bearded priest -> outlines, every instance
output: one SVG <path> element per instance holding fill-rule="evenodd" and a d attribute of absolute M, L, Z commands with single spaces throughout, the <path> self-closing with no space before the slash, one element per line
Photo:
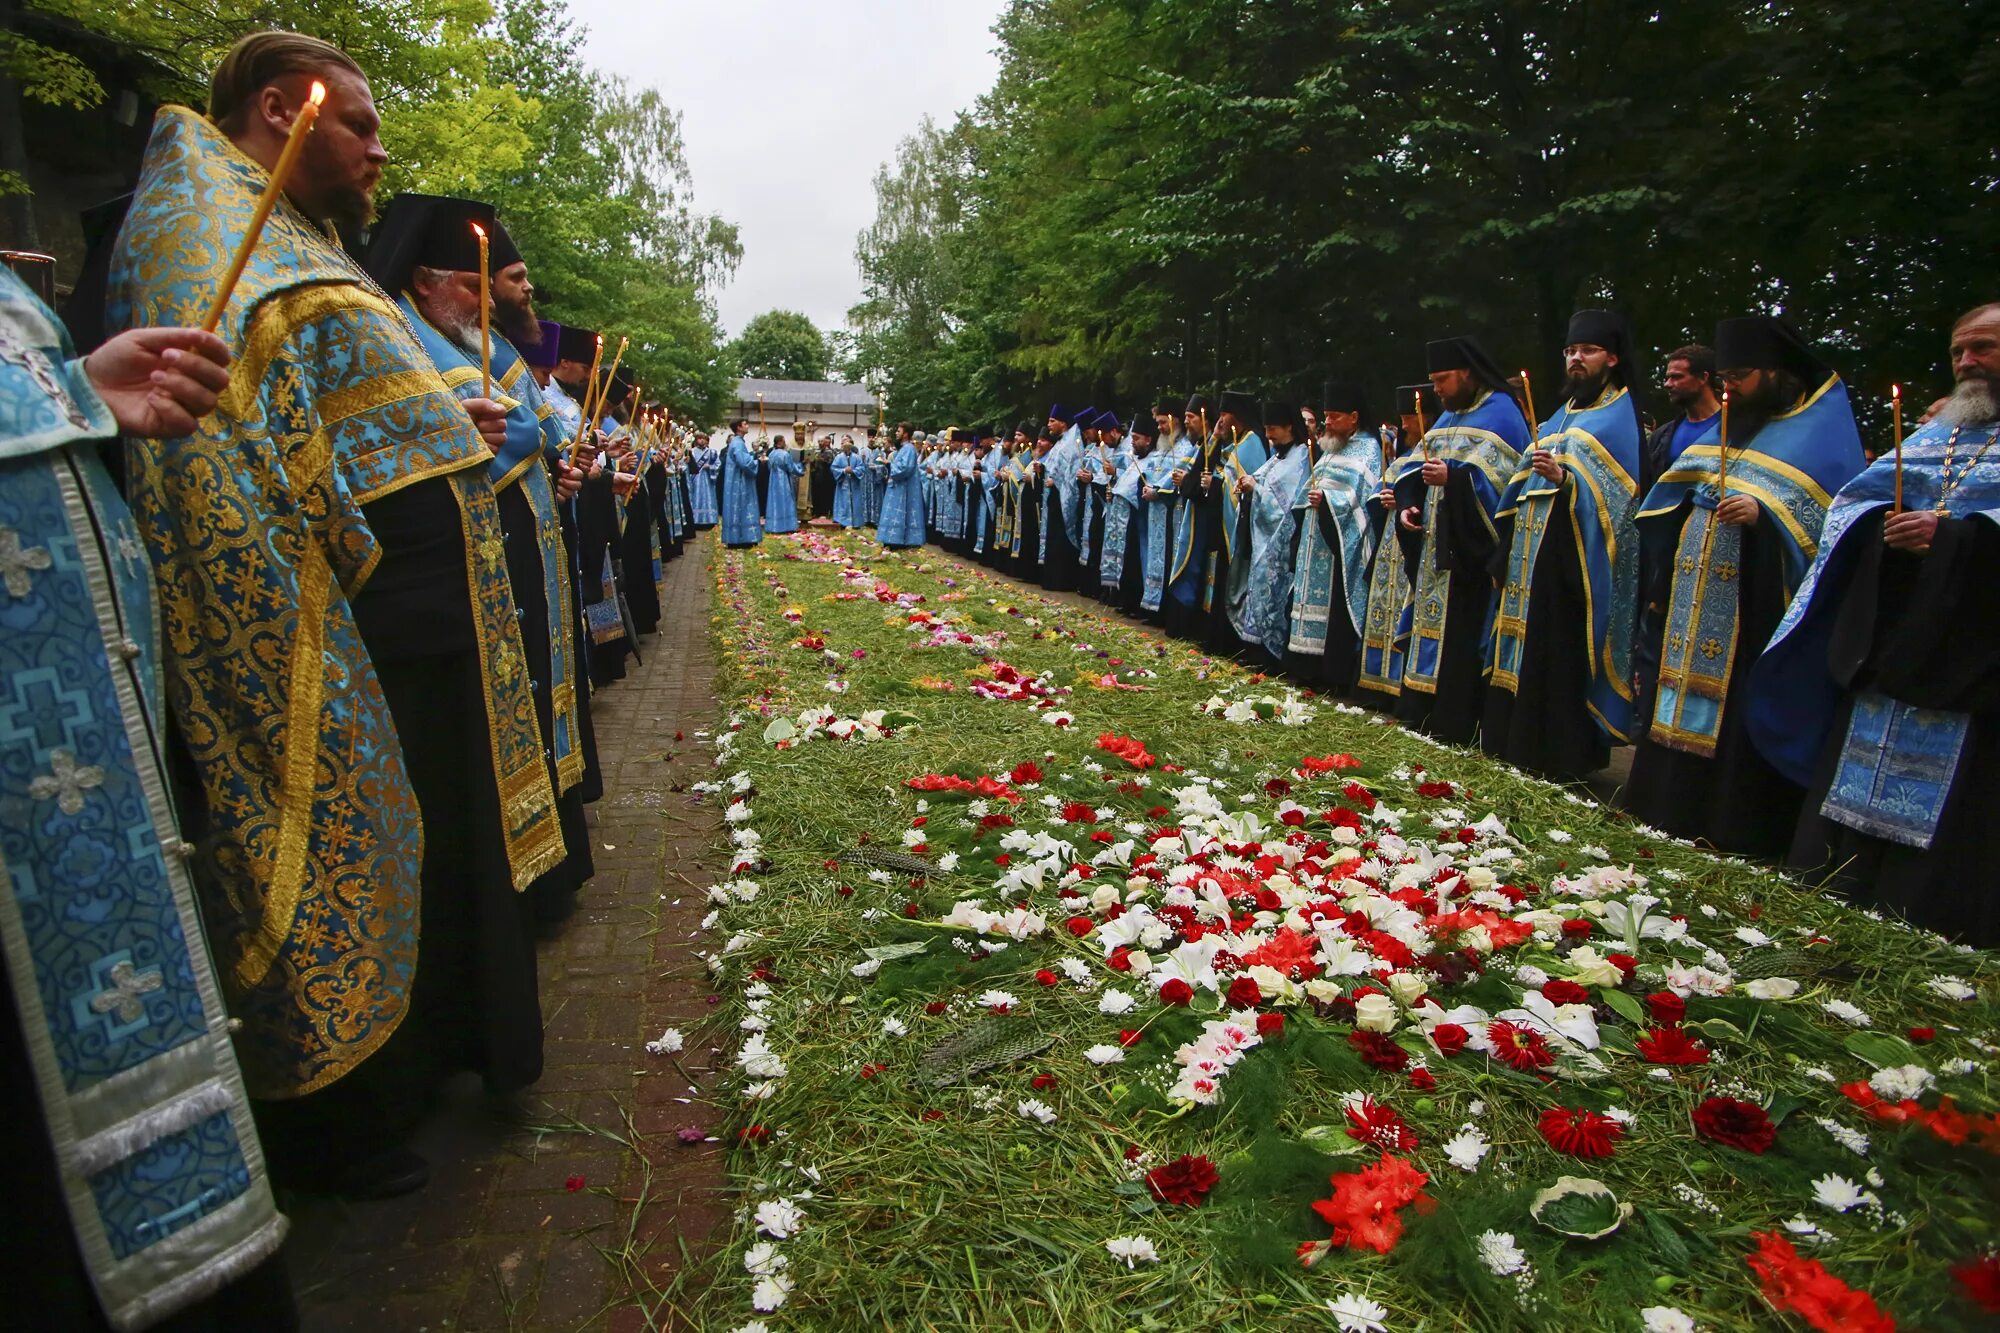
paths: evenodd
<path fill-rule="evenodd" d="M 1648 494 L 1637 519 L 1646 540 L 1674 548 L 1672 559 L 1656 562 L 1670 588 L 1649 590 L 1646 600 L 1666 608 L 1650 631 L 1661 645 L 1652 713 L 1639 738 L 1624 803 L 1638 818 L 1676 836 L 1707 841 L 1728 852 L 1778 858 L 1790 845 L 1803 794 L 1801 785 L 1769 764 L 1750 740 L 1746 687 L 1752 666 L 1818 555 L 1821 530 L 1833 497 L 1863 466 L 1859 437 L 1843 382 L 1790 324 L 1766 315 L 1722 321 L 1715 346 L 1724 384 L 1729 388 L 1728 421 L 1716 444 L 1694 444 L 1684 451 Z"/>
<path fill-rule="evenodd" d="M 1574 313 L 1564 349 L 1564 397 L 1554 414 L 1537 428 L 1535 441 L 1495 515 L 1509 537 L 1491 568 L 1500 585 L 1481 735 L 1484 751 L 1555 781 L 1579 781 L 1607 765 L 1610 745 L 1627 743 L 1632 708 L 1631 651 L 1638 593 L 1639 541 L 1635 526 L 1643 432 L 1631 387 L 1638 372 L 1632 332 L 1624 317 L 1601 309 Z"/>
<path fill-rule="evenodd" d="M 1852 897 L 1979 948 L 2000 945 L 2000 896 L 1990 890 L 1989 797 L 2000 785 L 2000 589 L 1990 573 L 2000 562 L 2000 354 L 2000 304 L 1989 304 L 1960 316 L 1948 345 L 1957 387 L 1935 417 L 1904 442 L 1900 486 L 1894 457 L 1886 455 L 1840 490 L 1827 516 L 1816 560 L 1749 681 L 1750 736 L 1767 759 L 1808 792 L 1789 860 L 1803 870 L 1831 869 L 1831 883 Z"/>

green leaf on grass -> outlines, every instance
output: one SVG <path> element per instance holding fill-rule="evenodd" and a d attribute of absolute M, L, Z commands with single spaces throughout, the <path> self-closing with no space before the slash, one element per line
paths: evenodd
<path fill-rule="evenodd" d="M 1843 1044 L 1851 1054 L 1877 1069 L 1893 1067 L 1919 1062 L 1916 1050 L 1906 1039 L 1896 1034 L 1884 1032 L 1856 1031 L 1847 1035 Z"/>
<path fill-rule="evenodd" d="M 1647 1013 L 1639 1000 L 1623 991 L 1612 987 L 1600 987 L 1598 993 L 1605 1004 L 1626 1021 L 1638 1027 L 1648 1027 L 1650 1023 Z"/>
<path fill-rule="evenodd" d="M 1582 1239 L 1597 1239 L 1615 1232 L 1633 1213 L 1632 1204 L 1620 1202 L 1608 1185 L 1593 1178 L 1564 1176 L 1535 1196 L 1529 1211 L 1538 1223 L 1558 1233 Z"/>

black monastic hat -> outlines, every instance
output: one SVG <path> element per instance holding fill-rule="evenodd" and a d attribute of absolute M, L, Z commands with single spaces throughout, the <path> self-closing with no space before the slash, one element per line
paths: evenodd
<path fill-rule="evenodd" d="M 1755 315 L 1718 321 L 1715 338 L 1716 362 L 1719 369 L 1755 369 L 1778 368 L 1790 371 L 1815 388 L 1835 373 L 1810 344 L 1788 321 L 1779 317 Z"/>
<path fill-rule="evenodd" d="M 1230 414 L 1235 416 L 1239 423 L 1251 424 L 1257 417 L 1260 411 L 1257 399 L 1248 393 L 1225 390 L 1221 396 L 1220 410 L 1218 414 Z"/>
<path fill-rule="evenodd" d="M 954 444 L 969 444 L 974 443 L 976 438 L 974 432 L 968 428 L 952 428 L 949 433 L 949 441 Z"/>
<path fill-rule="evenodd" d="M 1197 393 L 1190 396 L 1181 410 L 1181 415 L 1199 414 L 1211 408 L 1211 401 L 1207 395 Z"/>
<path fill-rule="evenodd" d="M 1135 413 L 1129 429 L 1131 435 L 1151 440 L 1158 437 L 1158 426 L 1153 416 L 1143 413 Z"/>
<path fill-rule="evenodd" d="M 1507 378 L 1476 338 L 1470 335 L 1462 335 L 1429 342 L 1426 349 L 1427 373 L 1455 370 L 1470 370 L 1477 381 L 1490 389 L 1511 394 L 1511 389 Z"/>
<path fill-rule="evenodd" d="M 496 270 L 490 251 L 497 224 L 494 207 L 478 200 L 408 193 L 395 196 L 374 229 L 364 259 L 364 268 L 392 296 L 408 286 L 412 270 L 419 266 L 457 272 L 477 271 L 479 265 L 478 241 L 471 224 L 477 223 L 489 233 L 489 264 Z"/>
<path fill-rule="evenodd" d="M 596 331 L 570 325 L 560 325 L 556 356 L 559 361 L 574 361 L 588 368 L 596 354 L 599 336 Z"/>
<path fill-rule="evenodd" d="M 1166 400 L 1159 400 L 1153 406 L 1151 410 L 1153 416 L 1166 415 L 1177 419 L 1181 417 L 1186 409 Z"/>
<path fill-rule="evenodd" d="M 1323 414 L 1354 412 L 1364 423 L 1368 420 L 1365 392 L 1358 383 L 1344 380 L 1328 380 L 1323 383 L 1320 407 Z"/>

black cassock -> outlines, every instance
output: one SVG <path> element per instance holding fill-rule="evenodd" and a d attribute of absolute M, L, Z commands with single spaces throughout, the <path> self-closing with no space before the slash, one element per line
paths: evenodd
<path fill-rule="evenodd" d="M 642 476 L 632 492 L 623 503 L 623 525 L 619 550 L 623 592 L 635 632 L 643 635 L 655 633 L 659 622 L 661 609 L 652 567 L 652 540 L 654 528 L 654 505 L 645 480 Z"/>
<path fill-rule="evenodd" d="M 1473 486 L 1469 465 L 1452 468 L 1443 487 L 1431 488 L 1422 481 L 1420 470 L 1412 469 L 1397 487 L 1398 511 L 1424 500 L 1441 504 L 1435 558 L 1439 569 L 1448 573 L 1446 615 L 1434 694 L 1410 689 L 1408 674 L 1395 708 L 1397 718 L 1441 740 L 1457 744 L 1470 743 L 1480 722 L 1484 699 L 1483 628 L 1494 593 L 1489 568 L 1498 538 Z M 1417 585 L 1424 537 L 1423 529 L 1407 533 L 1399 522 L 1396 529 L 1412 587 Z M 1414 631 L 1407 651 L 1412 657 L 1417 650 Z"/>
<path fill-rule="evenodd" d="M 430 477 L 364 506 L 369 526 L 388 554 L 351 605 L 392 713 L 413 792 L 423 813 L 424 842 L 418 966 L 408 1015 L 393 1040 L 415 1037 L 439 1070 L 469 1068 L 481 1073 L 490 1092 L 512 1091 L 535 1081 L 542 1068 L 542 1028 L 528 896 L 512 886 L 465 561 L 465 535 L 449 479 Z"/>
<path fill-rule="evenodd" d="M 572 664 L 577 703 L 579 742 L 584 760 L 583 776 L 575 790 L 585 804 L 600 800 L 603 794 L 602 772 L 591 715 L 591 687 L 590 664 L 592 650 L 584 616 L 583 585 L 580 560 L 581 541 L 576 520 L 577 499 L 558 505 L 571 591 L 571 606 L 576 650 Z"/>
<path fill-rule="evenodd" d="M 1030 470 L 1029 477 L 1020 487 L 1016 522 L 1020 535 L 1019 554 L 1010 555 L 1004 569 L 1022 582 L 1035 583 L 1038 578 L 1037 548 L 1039 537 L 1039 495 L 1042 484 Z"/>
<path fill-rule="evenodd" d="M 835 481 L 830 457 L 822 453 L 815 456 L 809 467 L 809 489 L 810 516 L 814 518 L 831 518 L 835 486 Z"/>
<path fill-rule="evenodd" d="M 1836 680 L 1850 691 L 1831 729 L 1800 818 L 1789 861 L 1803 870 L 1833 869 L 1831 884 L 1853 899 L 1900 914 L 1917 924 L 1983 949 L 2000 945 L 2000 894 L 1994 890 L 1987 822 L 1992 816 L 1991 796 L 2000 789 L 2000 591 L 1991 574 L 2000 564 L 2000 532 L 1981 519 L 1941 519 L 1926 557 L 1890 550 L 1880 540 L 1883 510 L 1859 519 L 1845 541 L 1861 544 L 1834 626 L 1828 661 Z M 1954 778 L 1928 851 L 1896 843 L 1836 824 L 1820 815 L 1847 729 L 1853 690 L 1874 691 L 1914 706 L 1972 714 Z"/>
<path fill-rule="evenodd" d="M 1107 484 L 1093 482 L 1079 484 L 1079 500 L 1080 504 L 1087 486 L 1090 501 L 1087 512 L 1091 515 L 1086 536 L 1088 551 L 1083 564 L 1082 591 L 1102 602 L 1115 606 L 1118 599 L 1117 587 L 1105 588 L 1101 570 L 1104 534 L 1109 497 Z"/>
<path fill-rule="evenodd" d="M 1568 486 L 1547 503 L 1547 527 L 1534 567 L 1515 691 L 1488 683 L 1480 739 L 1482 750 L 1517 766 L 1556 781 L 1578 781 L 1605 767 L 1609 759 L 1608 742 L 1586 705 L 1591 681 L 1591 629 L 1583 562 L 1571 516 L 1576 486 Z M 1503 530 L 1488 567 L 1492 578 L 1505 582 L 1510 555 L 1511 530 Z"/>
<path fill-rule="evenodd" d="M 1727 686 L 1716 750 L 1712 758 L 1658 744 L 1650 735 L 1650 690 L 1635 726 L 1636 749 L 1631 774 L 1621 800 L 1637 819 L 1680 837 L 1703 840 L 1726 852 L 1776 859 L 1785 853 L 1793 834 L 1803 793 L 1758 753 L 1747 731 L 1747 684 L 1751 668 L 1784 613 L 1789 600 L 1783 580 L 1781 544 L 1765 530 L 1769 517 L 1743 529 L 1737 649 Z M 1650 562 L 1666 586 L 1645 590 L 1647 605 L 1670 606 L 1673 561 Z M 1657 662 L 1666 613 L 1650 614 L 1642 628 L 1650 660 Z M 1655 540 L 1675 543 L 1692 507 L 1684 501 L 1678 523 L 1658 528 Z"/>
<path fill-rule="evenodd" d="M 608 470 L 583 481 L 577 500 L 582 596 L 590 629 L 589 668 L 592 685 L 599 689 L 625 676 L 624 658 L 632 648 L 623 623 L 618 592 L 618 561 L 609 557 L 620 544 L 617 504 Z M 612 587 L 604 586 L 608 559 L 611 572 Z"/>

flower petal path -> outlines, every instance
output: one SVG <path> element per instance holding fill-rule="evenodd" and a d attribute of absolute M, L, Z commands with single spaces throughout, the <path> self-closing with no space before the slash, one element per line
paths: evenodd
<path fill-rule="evenodd" d="M 1712 1328 L 1823 1327 L 1858 1310 L 1913 1329 L 1990 1327 L 2000 1170 L 2000 968 L 1994 959 L 1848 908 L 1761 868 L 1679 844 L 1587 798 L 1218 662 L 1076 600 L 1050 597 L 959 561 L 812 530 L 718 562 L 716 629 L 732 717 L 709 790 L 728 805 L 732 873 L 711 889 L 707 960 L 742 1035 L 729 1141 L 739 1223 L 700 1313 L 712 1328 Z M 994 1053 L 943 1079 L 926 1050 L 947 1040 Z M 1762 1237 L 1784 1236 L 1809 1273 Z"/>

